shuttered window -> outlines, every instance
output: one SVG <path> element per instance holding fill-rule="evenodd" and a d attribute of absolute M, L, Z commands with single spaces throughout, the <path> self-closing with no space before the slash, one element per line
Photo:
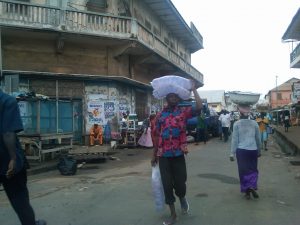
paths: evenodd
<path fill-rule="evenodd" d="M 91 11 L 99 12 L 103 12 L 106 9 L 107 5 L 107 1 L 105 0 L 88 0 L 86 5 L 88 10 Z"/>

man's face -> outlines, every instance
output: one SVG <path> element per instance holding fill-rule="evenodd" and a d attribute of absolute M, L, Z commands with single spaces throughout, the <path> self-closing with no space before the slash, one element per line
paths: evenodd
<path fill-rule="evenodd" d="M 177 94 L 171 93 L 167 95 L 166 98 L 167 102 L 169 106 L 176 106 L 180 101 L 181 100 Z"/>

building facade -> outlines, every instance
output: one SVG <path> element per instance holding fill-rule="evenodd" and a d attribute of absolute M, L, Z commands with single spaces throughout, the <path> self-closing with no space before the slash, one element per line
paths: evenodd
<path fill-rule="evenodd" d="M 219 112 L 223 109 L 226 109 L 225 90 L 208 90 L 206 91 L 202 90 L 198 90 L 198 92 L 202 99 L 206 100 L 207 103 L 209 107 L 213 109 L 217 112 Z"/>
<path fill-rule="evenodd" d="M 292 89 L 294 83 L 299 81 L 299 79 L 295 78 L 291 78 L 291 79 L 280 85 L 279 86 L 272 89 L 271 89 L 265 97 L 265 99 L 269 99 L 269 105 L 271 109 L 274 109 L 286 106 L 290 104 L 292 104 L 292 98 L 293 94 Z"/>
<path fill-rule="evenodd" d="M 34 93 L 33 95 L 46 96 L 48 101 L 40 101 L 35 99 L 20 101 L 25 127 L 25 132 L 73 132 L 77 134 L 78 139 L 86 135 L 93 123 L 97 123 L 104 126 L 109 120 L 113 131 L 117 131 L 119 120 L 123 112 L 129 112 L 138 116 L 139 120 L 146 118 L 149 113 L 160 109 L 161 103 L 153 99 L 150 81 L 160 76 L 171 74 L 182 76 L 196 81 L 199 87 L 203 85 L 203 75 L 191 65 L 191 54 L 203 48 L 203 40 L 201 35 L 193 24 L 188 26 L 170 0 L 20 0 L 16 1 L 8 0 L 0 0 L 0 45 L 1 49 L 0 60 L 1 76 L 5 77 L 3 85 L 6 92 L 11 93 Z"/>

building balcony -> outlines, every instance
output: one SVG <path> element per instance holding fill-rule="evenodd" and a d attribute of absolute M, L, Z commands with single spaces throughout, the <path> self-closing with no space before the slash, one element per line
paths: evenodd
<path fill-rule="evenodd" d="M 300 68 L 300 42 L 292 52 L 290 55 L 290 67 L 293 68 Z"/>
<path fill-rule="evenodd" d="M 110 39 L 117 39 L 134 41 L 140 44 L 152 52 L 157 54 L 171 64 L 199 82 L 199 83 L 203 85 L 203 75 L 173 49 L 169 46 L 160 38 L 140 23 L 135 18 L 116 16 L 90 12 L 66 9 L 62 9 L 55 7 L 46 6 L 7 0 L 0 0 L 0 25 L 4 27 L 23 28 L 37 30 L 44 30 L 64 33 L 86 35 L 91 36 L 102 37 Z"/>

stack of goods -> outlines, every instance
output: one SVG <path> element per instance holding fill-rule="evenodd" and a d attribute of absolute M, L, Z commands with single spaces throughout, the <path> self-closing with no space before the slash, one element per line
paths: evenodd
<path fill-rule="evenodd" d="M 258 102 L 260 96 L 261 95 L 257 93 L 247 92 L 234 91 L 232 92 L 228 92 L 230 99 L 233 103 L 240 105 L 253 105 Z"/>
<path fill-rule="evenodd" d="M 153 91 L 153 96 L 158 99 L 162 99 L 171 93 L 177 94 L 181 99 L 186 100 L 190 98 L 192 85 L 190 80 L 179 76 L 172 75 L 169 75 L 154 79 L 151 83 L 152 86 L 154 90 Z"/>

